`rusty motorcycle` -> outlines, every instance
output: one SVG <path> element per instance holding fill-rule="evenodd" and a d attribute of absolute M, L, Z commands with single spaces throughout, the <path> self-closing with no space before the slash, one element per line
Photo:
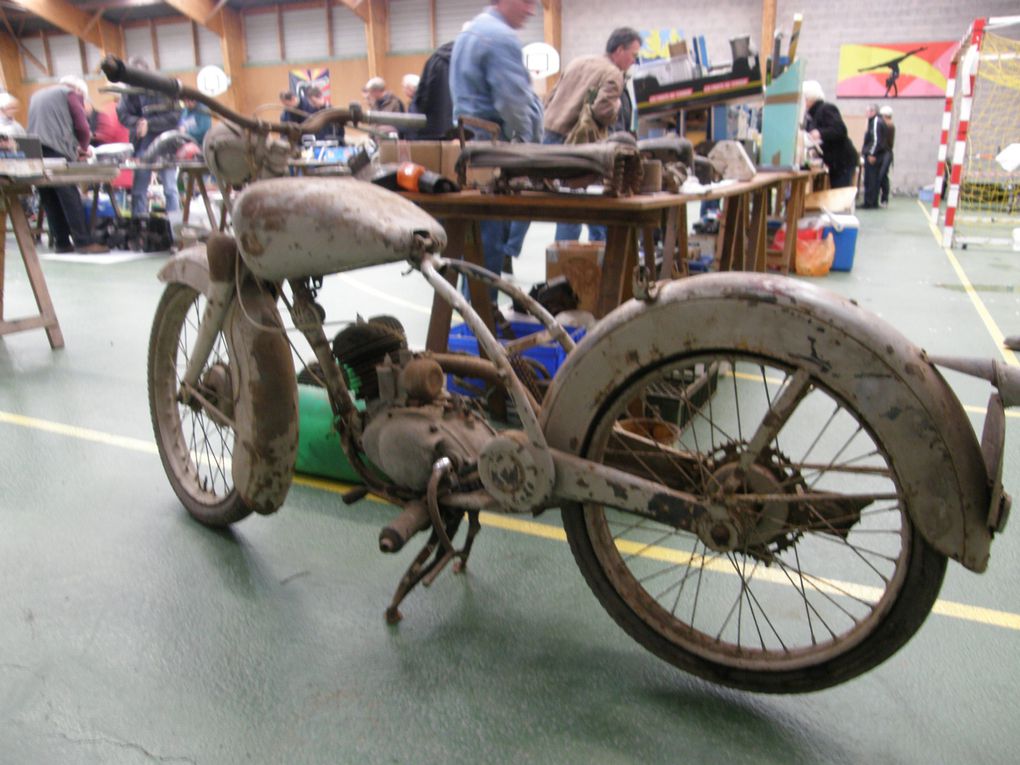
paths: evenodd
<path fill-rule="evenodd" d="M 1001 485 L 1005 406 L 1020 403 L 1020 379 L 999 362 L 931 358 L 890 326 L 848 300 L 791 278 L 724 272 L 660 284 L 601 319 L 577 345 L 552 315 L 518 288 L 481 268 L 442 256 L 446 233 L 435 220 L 398 194 L 353 178 L 286 178 L 286 155 L 317 115 L 299 127 L 249 121 L 190 88 L 108 58 L 103 67 L 109 79 L 203 101 L 232 125 L 226 139 L 206 152 L 210 166 L 224 184 L 243 187 L 231 207 L 232 230 L 171 258 L 159 276 L 167 284 L 152 326 L 148 363 L 149 398 L 156 441 L 170 483 L 189 513 L 205 525 L 221 527 L 282 506 L 294 473 L 298 420 L 295 363 L 277 306 L 282 302 L 316 356 L 312 367 L 326 389 L 345 452 L 368 489 L 403 509 L 379 534 L 380 550 L 396 553 L 419 531 L 428 539 L 402 578 L 386 615 L 394 623 L 405 595 L 447 567 L 464 570 L 482 511 L 538 514 L 558 507 L 573 556 L 598 601 L 630 636 L 664 661 L 716 683 L 762 692 L 805 692 L 853 679 L 888 658 L 915 633 L 935 603 L 949 558 L 978 573 L 987 567 L 992 536 L 1005 525 L 1010 502 Z M 404 261 L 464 317 L 488 359 L 409 351 L 395 322 L 386 319 L 351 324 L 329 344 L 316 294 L 329 274 Z M 515 297 L 569 355 L 542 396 L 452 284 L 459 273 L 474 277 Z M 520 423 L 498 428 L 475 401 L 446 390 L 449 372 L 487 379 L 503 387 Z M 994 385 L 981 441 L 935 363 L 984 377 Z M 332 109 L 333 117 L 371 122 L 371 114 Z"/>

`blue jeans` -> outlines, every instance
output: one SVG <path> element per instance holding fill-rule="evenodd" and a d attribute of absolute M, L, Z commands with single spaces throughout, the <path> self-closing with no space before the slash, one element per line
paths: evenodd
<path fill-rule="evenodd" d="M 554 237 L 556 241 L 576 241 L 580 239 L 582 227 L 581 223 L 557 223 Z M 588 224 L 588 239 L 592 242 L 606 240 L 606 226 Z M 542 142 L 549 145 L 560 145 L 565 143 L 565 136 L 555 132 L 546 130 Z"/>
<path fill-rule="evenodd" d="M 487 220 L 479 222 L 484 267 L 497 275 L 501 274 L 505 257 L 519 257 L 525 236 L 530 226 L 530 222 L 522 221 Z M 466 280 L 462 280 L 461 290 L 465 297 L 470 298 Z M 490 298 L 495 302 L 499 292 L 493 287 L 490 291 Z"/>
<path fill-rule="evenodd" d="M 138 215 L 148 213 L 147 191 L 153 171 L 145 169 L 141 170 L 135 169 L 132 187 L 132 215 Z M 159 179 L 164 192 L 167 212 L 173 212 L 181 209 L 179 194 L 177 187 L 177 169 L 173 167 L 159 169 Z"/>

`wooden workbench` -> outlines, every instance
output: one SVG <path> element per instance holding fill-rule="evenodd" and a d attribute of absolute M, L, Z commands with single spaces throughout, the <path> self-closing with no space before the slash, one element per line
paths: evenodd
<path fill-rule="evenodd" d="M 31 194 L 32 186 L 45 187 L 102 183 L 111 180 L 118 171 L 116 166 L 88 165 L 69 165 L 65 167 L 43 167 L 41 160 L 6 160 L 0 171 L 0 216 L 3 220 L 0 242 L 0 336 L 38 328 L 45 329 L 51 349 L 63 348 L 64 341 L 36 250 L 36 242 L 21 204 L 22 195 Z M 13 230 L 37 305 L 38 315 L 9 320 L 4 318 L 4 283 L 6 244 L 6 222 L 9 217 Z"/>
<path fill-rule="evenodd" d="M 721 232 L 718 258 L 722 270 L 766 270 L 766 219 L 773 197 L 786 200 L 784 217 L 790 230 L 795 230 L 811 174 L 799 171 L 761 172 L 750 181 L 719 186 L 703 194 L 670 194 L 665 192 L 621 198 L 596 195 L 525 192 L 508 195 L 488 194 L 472 190 L 448 194 L 405 193 L 407 197 L 443 223 L 448 235 L 447 255 L 484 266 L 478 224 L 482 220 L 519 220 L 602 224 L 608 228 L 595 316 L 600 319 L 624 300 L 637 259 L 639 237 L 644 237 L 646 265 L 654 273 L 653 230 L 663 231 L 663 262 L 658 278 L 672 278 L 675 264 L 685 262 L 687 250 L 687 203 L 718 199 L 723 201 L 723 228 Z M 434 300 L 427 340 L 427 349 L 437 351 L 446 349 L 453 309 L 437 296 Z M 492 309 L 485 286 L 472 281 L 471 288 L 472 304 L 488 325 L 492 327 Z M 788 236 L 782 262 L 788 267 L 797 238 Z"/>

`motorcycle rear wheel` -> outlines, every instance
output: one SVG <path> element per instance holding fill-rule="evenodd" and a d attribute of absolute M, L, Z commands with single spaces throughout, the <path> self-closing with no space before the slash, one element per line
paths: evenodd
<path fill-rule="evenodd" d="M 243 501 L 234 484 L 231 465 L 236 436 L 231 426 L 212 414 L 201 403 L 184 404 L 181 389 L 181 381 L 191 356 L 206 302 L 202 293 L 185 284 L 169 283 L 158 305 L 149 342 L 148 381 L 150 412 L 158 449 L 165 471 L 175 492 L 190 514 L 201 523 L 213 527 L 225 527 L 248 516 L 253 510 Z M 199 382 L 199 391 L 206 400 L 228 411 L 233 407 L 234 391 L 231 357 L 222 331 L 217 337 Z"/>
<path fill-rule="evenodd" d="M 865 672 L 893 654 L 916 632 L 935 602 L 946 568 L 946 557 L 931 548 L 911 524 L 895 456 L 887 454 L 868 422 L 834 390 L 794 359 L 769 357 L 734 348 L 687 353 L 640 368 L 604 398 L 605 405 L 593 415 L 581 454 L 592 461 L 614 465 L 727 506 L 734 533 L 727 542 L 706 544 L 698 535 L 596 504 L 563 509 L 563 522 L 572 551 L 591 589 L 616 622 L 633 638 L 665 661 L 713 682 L 758 692 L 806 692 L 832 686 Z M 742 458 L 778 418 L 780 424 L 744 474 L 739 473 Z M 823 494 L 833 499 L 798 500 Z"/>

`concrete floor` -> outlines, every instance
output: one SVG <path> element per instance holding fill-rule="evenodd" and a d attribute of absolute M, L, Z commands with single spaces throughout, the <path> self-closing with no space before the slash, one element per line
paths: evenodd
<path fill-rule="evenodd" d="M 228 532 L 214 533 L 191 521 L 172 494 L 155 451 L 144 388 L 148 329 L 161 289 L 154 276 L 164 257 L 107 265 L 48 259 L 43 263 L 67 345 L 52 353 L 41 330 L 0 338 L 0 763 L 338 763 L 471 762 L 628 763 L 1015 762 L 1020 738 L 1013 723 L 1020 640 L 1020 532 L 1014 526 L 995 541 L 989 573 L 978 576 L 951 563 L 937 612 L 902 651 L 870 674 L 829 691 L 798 697 L 757 696 L 713 687 L 663 664 L 624 635 L 604 613 L 576 570 L 554 513 L 535 522 L 490 518 L 478 540 L 468 576 L 442 575 L 431 589 L 411 595 L 398 628 L 386 627 L 382 613 L 409 557 L 387 558 L 376 552 L 377 531 L 395 511 L 367 500 L 347 508 L 332 485 L 301 479 L 277 516 L 249 518 Z M 941 250 L 916 200 L 896 199 L 889 210 L 863 211 L 855 268 L 818 282 L 857 299 L 931 352 L 1002 357 L 992 332 L 1020 333 L 1020 253 Z M 407 323 L 413 345 L 422 345 L 430 297 L 421 278 L 386 267 L 328 280 L 324 296 L 330 319 L 391 312 Z M 12 240 L 8 240 L 7 317 L 28 313 L 32 298 Z M 524 282 L 539 279 L 551 226 L 534 226 L 516 271 Z M 950 379 L 979 429 L 988 389 L 954 374 Z M 1017 419 L 1008 420 L 1006 486 L 1020 492 Z"/>

